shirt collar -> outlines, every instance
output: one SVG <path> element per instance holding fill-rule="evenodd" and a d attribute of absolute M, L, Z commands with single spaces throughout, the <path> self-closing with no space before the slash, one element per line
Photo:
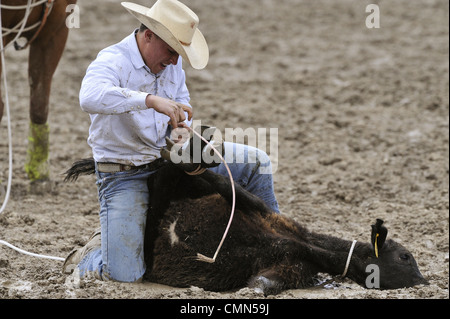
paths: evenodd
<path fill-rule="evenodd" d="M 137 43 L 136 34 L 138 30 L 137 28 L 128 38 L 128 44 L 129 48 L 130 58 L 133 64 L 136 69 L 139 69 L 146 66 L 138 47 Z"/>

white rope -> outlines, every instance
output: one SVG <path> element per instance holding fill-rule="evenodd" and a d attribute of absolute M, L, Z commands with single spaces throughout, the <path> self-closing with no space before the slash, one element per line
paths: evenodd
<path fill-rule="evenodd" d="M 210 263 L 214 263 L 222 246 L 230 228 L 234 215 L 235 209 L 235 205 L 236 199 L 234 181 L 231 172 L 225 160 L 222 155 L 215 147 L 196 131 L 188 127 L 188 129 L 198 136 L 202 140 L 209 145 L 222 161 L 226 168 L 229 175 L 230 180 L 232 189 L 232 207 L 230 216 L 228 224 L 213 258 L 208 257 L 201 254 L 197 252 L 197 260 Z M 199 167 L 194 172 L 198 173 Z"/>
<path fill-rule="evenodd" d="M 354 240 L 351 246 L 348 257 L 346 263 L 344 271 L 341 276 L 343 279 L 346 275 L 347 274 L 351 259 L 355 246 L 357 242 L 357 240 Z"/>
<path fill-rule="evenodd" d="M 56 260 L 60 261 L 64 261 L 65 260 L 64 258 L 51 256 L 37 254 L 26 251 L 15 246 L 9 243 L 2 240 L 0 240 L 0 244 L 2 244 L 19 252 L 23 254 L 35 257 L 43 258 L 48 259 Z"/>
<path fill-rule="evenodd" d="M 11 10 L 25 10 L 24 16 L 22 20 L 18 24 L 12 28 L 3 27 L 0 23 L 0 27 L 2 28 L 2 35 L 0 38 L 7 36 L 12 33 L 17 33 L 13 40 L 9 41 L 9 43 L 1 50 L 3 51 L 11 45 L 12 45 L 21 37 L 23 33 L 34 29 L 41 25 L 42 21 L 39 21 L 32 25 L 27 27 L 25 27 L 27 23 L 29 16 L 34 8 L 42 5 L 49 0 L 42 0 L 35 2 L 37 0 L 28 0 L 28 4 L 19 6 L 13 5 L 15 6 L 1 4 L 0 0 L 0 13 L 2 9 Z M 51 6 L 49 13 L 52 8 Z"/>
<path fill-rule="evenodd" d="M 4 27 L 3 26 L 4 36 L 10 35 L 8 34 L 12 33 L 16 33 L 20 34 L 19 30 L 17 29 L 20 23 L 23 23 L 21 22 L 13 28 L 12 29 Z M 41 21 L 39 21 L 34 24 L 30 26 L 23 29 L 21 33 L 26 32 L 32 30 L 37 27 L 41 24 Z M 21 36 L 19 35 L 16 39 Z M 10 41 L 13 42 L 15 41 Z M 24 21 L 23 19 L 22 21 Z"/>
<path fill-rule="evenodd" d="M 6 68 L 4 54 L 3 38 L 2 34 L 2 30 L 0 28 L 0 47 L 1 63 L 3 74 L 3 78 L 5 93 L 5 103 L 7 123 L 8 135 L 9 159 L 9 169 L 8 178 L 7 189 L 4 201 L 0 209 L 0 215 L 5 209 L 10 195 L 12 179 L 12 173 L 13 169 L 12 158 L 13 154 L 12 149 L 12 136 L 11 132 L 10 111 L 8 93 L 7 79 L 6 74 Z M 2 25 L 1 12 L 0 13 L 0 26 Z M 0 1 L 1 6 L 1 0 Z"/>
<path fill-rule="evenodd" d="M 9 5 L 1 4 L 0 2 L 0 9 L 17 10 L 23 10 L 28 8 L 28 4 L 26 5 Z M 41 0 L 41 1 L 31 4 L 31 8 L 33 8 L 37 6 L 41 5 L 48 1 L 49 0 Z"/>
<path fill-rule="evenodd" d="M 17 33 L 17 34 L 14 39 L 7 44 L 6 47 L 3 47 L 3 43 L 2 42 L 2 47 L 1 52 L 5 51 L 8 47 L 16 41 L 21 36 L 26 24 L 27 24 L 28 16 L 30 15 L 32 8 L 32 1 L 34 0 L 28 0 L 28 2 L 25 8 L 25 13 L 21 22 L 18 23 L 12 30 Z M 3 37 L 11 33 L 13 31 L 7 31 L 4 35 L 3 33 L 4 29 L 2 25 L 0 24 L 2 28 L 1 38 L 3 42 Z M 2 5 L 0 0 L 0 9 L 9 9 L 10 6 Z M 17 30 L 18 28 L 18 31 L 14 31 Z"/>

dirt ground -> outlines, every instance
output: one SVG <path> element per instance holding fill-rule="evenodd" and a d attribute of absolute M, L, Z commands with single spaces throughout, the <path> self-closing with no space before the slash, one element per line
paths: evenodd
<path fill-rule="evenodd" d="M 278 153 L 273 152 L 275 189 L 282 213 L 293 218 L 315 231 L 331 234 L 350 240 L 369 241 L 371 224 L 378 218 L 384 219 L 389 230 L 389 237 L 400 242 L 411 250 L 430 285 L 387 291 L 365 289 L 347 280 L 305 290 L 289 290 L 271 298 L 349 298 L 372 299 L 449 298 L 449 33 L 449 2 L 445 0 L 371 0 L 314 0 L 230 0 L 224 1 L 184 0 L 201 17 L 200 28 L 208 41 L 211 55 L 208 67 L 201 72 L 185 67 L 196 119 L 224 130 L 228 128 L 278 128 Z M 126 37 L 138 24 L 120 5 L 120 0 L 80 1 L 80 28 L 71 30 L 65 53 L 54 77 L 51 100 L 49 123 L 51 131 L 51 184 L 39 189 L 31 189 L 24 171 L 28 122 L 27 52 L 16 52 L 12 47 L 6 51 L 8 84 L 12 118 L 14 162 L 11 198 L 4 213 L 0 215 L 0 239 L 34 253 L 65 257 L 72 248 L 82 246 L 98 223 L 98 205 L 94 177 L 82 177 L 75 183 L 64 183 L 62 174 L 75 160 L 92 156 L 87 143 L 89 117 L 79 109 L 78 92 L 87 67 L 101 49 Z M 148 283 L 128 284 L 87 280 L 79 282 L 61 273 L 61 262 L 23 255 L 0 245 L 0 298 L 175 298 L 264 298 L 247 288 L 227 293 L 213 293 L 194 287 L 182 289 Z M 2 203 L 8 175 L 8 145 L 5 117 L 0 126 L 0 190 Z M 366 28 L 366 6 L 372 2 L 380 5 L 380 28 Z M 151 1 L 141 0 L 137 3 L 150 5 Z"/>

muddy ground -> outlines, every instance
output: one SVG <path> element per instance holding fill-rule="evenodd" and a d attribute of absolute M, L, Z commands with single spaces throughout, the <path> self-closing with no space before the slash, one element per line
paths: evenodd
<path fill-rule="evenodd" d="M 400 242 L 411 250 L 430 285 L 389 291 L 367 290 L 347 280 L 307 290 L 289 290 L 271 298 L 358 298 L 363 299 L 448 298 L 449 254 L 449 41 L 449 4 L 447 0 L 420 1 L 416 0 L 372 1 L 349 0 L 329 1 L 276 0 L 224 1 L 184 0 L 201 17 L 200 27 L 209 43 L 211 55 L 209 66 L 201 72 L 186 67 L 187 81 L 197 119 L 220 128 L 278 128 L 278 154 L 273 152 L 275 188 L 282 212 L 314 230 L 352 240 L 369 241 L 370 226 L 376 218 L 385 219 L 390 237 Z M 75 183 L 64 183 L 61 175 L 75 160 L 91 156 L 87 142 L 89 117 L 79 109 L 78 93 L 86 68 L 102 48 L 119 41 L 130 33 L 137 23 L 120 5 L 120 0 L 80 1 L 80 28 L 71 30 L 65 53 L 54 77 L 49 121 L 51 132 L 51 187 L 32 190 L 24 172 L 28 126 L 27 52 L 17 52 L 10 48 L 6 53 L 13 133 L 14 164 L 11 197 L 5 212 L 0 215 L 0 239 L 35 253 L 64 257 L 75 247 L 82 246 L 98 223 L 98 205 L 94 177 L 82 177 Z M 126 284 L 89 280 L 78 282 L 60 273 L 61 262 L 22 255 L 4 246 L 0 246 L 0 298 L 264 298 L 248 289 L 225 293 L 213 293 L 195 287 L 182 289 L 152 284 Z M 0 159 L 1 203 L 8 175 L 6 118 L 0 125 Z M 366 28 L 366 4 L 377 3 L 381 12 L 380 28 Z"/>

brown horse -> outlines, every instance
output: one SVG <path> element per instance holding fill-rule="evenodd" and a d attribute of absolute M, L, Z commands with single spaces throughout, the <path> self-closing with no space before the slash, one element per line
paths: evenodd
<path fill-rule="evenodd" d="M 29 64 L 28 68 L 30 91 L 30 127 L 28 141 L 27 159 L 25 165 L 25 169 L 31 181 L 43 181 L 49 179 L 48 157 L 49 131 L 47 121 L 49 110 L 49 100 L 52 78 L 65 46 L 69 30 L 65 23 L 70 12 L 65 12 L 69 5 L 75 4 L 77 0 L 1 0 L 1 13 L 3 41 L 5 47 L 16 38 L 18 31 L 23 30 L 19 38 L 25 38 L 26 42 L 22 47 L 14 40 L 14 47 L 18 50 L 29 47 Z M 0 122 L 3 115 L 4 104 L 0 97 Z M 21 26 L 28 13 L 28 17 L 23 28 Z M 0 63 L 0 75 L 3 67 Z"/>

